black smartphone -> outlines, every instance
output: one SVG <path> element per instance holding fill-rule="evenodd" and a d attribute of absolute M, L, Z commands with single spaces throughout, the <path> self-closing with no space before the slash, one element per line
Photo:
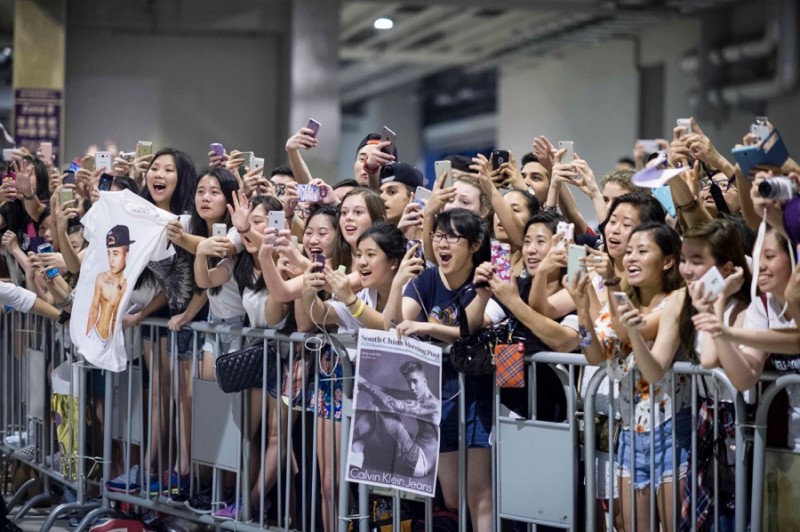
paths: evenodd
<path fill-rule="evenodd" d="M 63 184 L 74 184 L 75 182 L 75 172 L 68 169 L 65 173 L 63 180 Z"/>
<path fill-rule="evenodd" d="M 492 167 L 495 171 L 503 164 L 511 159 L 510 158 L 509 151 L 505 150 L 494 150 L 491 155 L 492 163 Z"/>
<path fill-rule="evenodd" d="M 99 191 L 110 191 L 114 179 L 113 176 L 103 173 L 100 178 L 98 186 Z"/>

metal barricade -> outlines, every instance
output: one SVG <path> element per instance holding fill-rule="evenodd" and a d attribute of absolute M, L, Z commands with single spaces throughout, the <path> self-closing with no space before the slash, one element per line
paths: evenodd
<path fill-rule="evenodd" d="M 697 449 L 698 379 L 702 377 L 714 379 L 718 386 L 727 391 L 734 400 L 736 423 L 735 476 L 735 497 L 741 504 L 736 505 L 735 513 L 736 531 L 741 532 L 745 530 L 746 518 L 746 449 L 745 442 L 746 408 L 742 394 L 737 391 L 721 370 L 707 370 L 687 362 L 675 362 L 671 370 L 674 375 L 685 375 L 691 378 L 691 470 L 695 475 L 698 470 Z M 608 376 L 602 369 L 591 378 L 585 400 L 585 416 L 587 420 L 593 419 L 595 414 L 596 394 L 601 382 Z M 596 520 L 595 494 L 596 490 L 596 477 L 587 471 L 586 480 L 586 512 L 587 528 L 592 529 Z M 588 421 L 585 426 L 586 441 L 585 450 L 587 468 L 594 463 L 596 454 L 595 443 L 597 437 L 594 423 Z M 679 491 L 673 488 L 672 507 L 672 518 L 676 528 L 680 522 Z M 690 507 L 691 529 L 695 530 L 696 506 L 696 485 L 692 477 Z M 656 490 L 649 489 L 650 520 L 649 529 L 655 529 L 656 507 Z M 654 459 L 655 435 L 652 429 L 649 433 L 650 455 L 650 483 L 655 477 L 655 466 Z M 619 412 L 618 401 L 614 396 L 614 387 L 610 386 L 609 412 Z M 613 444 L 613 431 L 609 429 L 609 461 L 614 465 L 616 449 Z M 635 501 L 636 489 L 630 489 L 631 524 L 635 522 Z M 672 450 L 673 465 L 677 463 L 676 427 L 673 423 Z M 608 528 L 613 527 L 614 509 L 614 496 L 609 501 Z M 655 411 L 653 384 L 649 384 L 650 413 Z M 719 508 L 715 507 L 714 516 L 716 529 L 719 529 Z M 611 494 L 615 493 L 616 474 L 611 474 Z M 669 392 L 674 403 L 676 395 L 675 380 Z M 718 475 L 715 475 L 714 493 L 719 493 Z M 631 464 L 633 460 L 635 440 L 631 437 Z M 719 398 L 715 392 L 713 400 L 717 406 Z M 719 466 L 716 455 L 714 461 L 715 471 Z M 715 417 L 713 426 L 717 426 L 716 413 L 718 409 L 714 408 Z"/>
<path fill-rule="evenodd" d="M 750 531 L 755 532 L 760 532 L 763 526 L 764 506 L 764 480 L 766 476 L 767 426 L 767 419 L 770 407 L 777 394 L 791 386 L 800 386 L 800 375 L 784 375 L 777 378 L 773 384 L 763 393 L 756 412 L 753 455 L 753 472 Z M 796 450 L 793 454 L 797 454 Z"/>
<path fill-rule="evenodd" d="M 90 403 L 86 380 L 92 368 L 73 355 L 67 327 L 45 318 L 17 312 L 0 314 L 0 431 L 0 453 L 32 469 L 36 475 L 19 486 L 7 505 L 15 521 L 21 520 L 32 508 L 53 503 L 52 489 L 54 484 L 60 485 L 64 493 L 74 493 L 74 498 L 51 509 L 42 527 L 44 531 L 49 530 L 58 518 L 68 512 L 87 510 L 100 505 L 89 497 L 99 489 L 96 480 L 92 481 L 93 471 L 98 471 L 101 458 L 89 456 L 89 437 L 100 432 L 100 426 L 91 431 L 86 412 Z M 32 497 L 15 513 L 15 508 L 31 490 L 42 487 L 42 493 Z M 64 427 L 54 428 L 56 417 Z M 4 464 L 4 478 L 8 471 L 8 464 Z"/>

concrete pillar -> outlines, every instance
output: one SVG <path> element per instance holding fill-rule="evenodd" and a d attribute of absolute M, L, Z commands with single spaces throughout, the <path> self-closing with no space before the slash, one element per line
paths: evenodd
<path fill-rule="evenodd" d="M 341 129 L 341 117 L 338 74 L 339 70 L 339 24 L 340 0 L 292 0 L 291 69 L 291 102 L 287 138 L 301 127 L 305 126 L 309 118 L 314 118 L 322 124 L 318 135 L 319 147 L 302 153 L 313 176 L 323 178 L 329 182 L 337 182 L 340 178 L 338 167 L 339 148 Z"/>
<path fill-rule="evenodd" d="M 13 48 L 14 52 L 13 81 L 15 100 L 14 120 L 11 125 L 18 143 L 33 149 L 42 141 L 51 141 L 58 161 L 62 160 L 60 150 L 63 146 L 65 65 L 66 3 L 62 0 L 15 0 Z"/>

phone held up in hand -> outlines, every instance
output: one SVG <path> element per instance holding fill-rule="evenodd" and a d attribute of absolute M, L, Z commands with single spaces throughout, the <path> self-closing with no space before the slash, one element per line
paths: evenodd
<path fill-rule="evenodd" d="M 435 179 L 439 179 L 444 173 L 445 176 L 443 184 L 443 187 L 446 188 L 452 185 L 452 161 L 447 160 L 434 161 L 434 169 Z"/>
<path fill-rule="evenodd" d="M 53 248 L 50 243 L 46 243 L 38 246 L 37 250 L 39 254 L 53 253 Z M 46 269 L 45 274 L 48 279 L 52 279 L 59 275 L 59 272 L 57 268 L 51 268 L 47 270 Z"/>
<path fill-rule="evenodd" d="M 389 145 L 383 148 L 384 153 L 393 154 L 396 141 L 396 133 L 390 129 L 386 126 L 383 126 L 383 131 L 381 139 L 381 142 L 389 142 Z"/>
<path fill-rule="evenodd" d="M 725 288 L 725 281 L 722 275 L 716 266 L 711 267 L 699 280 L 702 284 L 704 293 L 709 293 L 711 297 L 709 298 L 711 301 L 716 300 Z"/>
<path fill-rule="evenodd" d="M 313 132 L 311 136 L 315 138 L 317 137 L 321 123 L 312 118 L 309 118 L 306 128 L 311 130 Z"/>
<path fill-rule="evenodd" d="M 557 146 L 558 150 L 564 149 L 566 150 L 565 154 L 561 158 L 562 163 L 566 164 L 570 164 L 574 159 L 574 141 L 558 141 Z"/>
<path fill-rule="evenodd" d="M 580 261 L 586 257 L 586 249 L 582 246 L 571 244 L 568 249 L 567 266 L 567 279 L 569 283 L 573 283 L 576 279 L 580 279 L 587 273 L 585 267 Z"/>
<path fill-rule="evenodd" d="M 510 245 L 494 240 L 491 243 L 491 260 L 494 274 L 503 282 L 510 282 L 512 277 L 511 270 L 510 253 L 511 255 Z"/>
<path fill-rule="evenodd" d="M 227 228 L 226 224 L 222 223 L 214 223 L 212 226 L 212 237 L 223 237 L 227 236 Z"/>
<path fill-rule="evenodd" d="M 415 244 L 417 247 L 415 251 L 415 257 L 420 259 L 424 261 L 423 244 L 421 240 L 413 239 L 408 239 L 406 245 L 406 251 L 410 250 Z"/>
<path fill-rule="evenodd" d="M 100 178 L 98 186 L 98 191 L 110 191 L 114 180 L 113 176 L 103 173 Z"/>
<path fill-rule="evenodd" d="M 492 169 L 495 170 L 499 169 L 500 166 L 510 160 L 510 154 L 508 150 L 494 150 L 491 154 Z"/>

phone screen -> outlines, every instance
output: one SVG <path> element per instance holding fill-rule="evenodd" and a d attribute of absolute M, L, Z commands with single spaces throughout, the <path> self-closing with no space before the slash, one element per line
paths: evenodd
<path fill-rule="evenodd" d="M 65 173 L 63 181 L 64 184 L 74 184 L 75 180 L 75 172 L 70 170 L 69 170 L 65 172 Z"/>
<path fill-rule="evenodd" d="M 113 181 L 114 177 L 105 173 L 101 175 L 100 180 L 97 188 L 101 191 L 110 191 Z"/>

